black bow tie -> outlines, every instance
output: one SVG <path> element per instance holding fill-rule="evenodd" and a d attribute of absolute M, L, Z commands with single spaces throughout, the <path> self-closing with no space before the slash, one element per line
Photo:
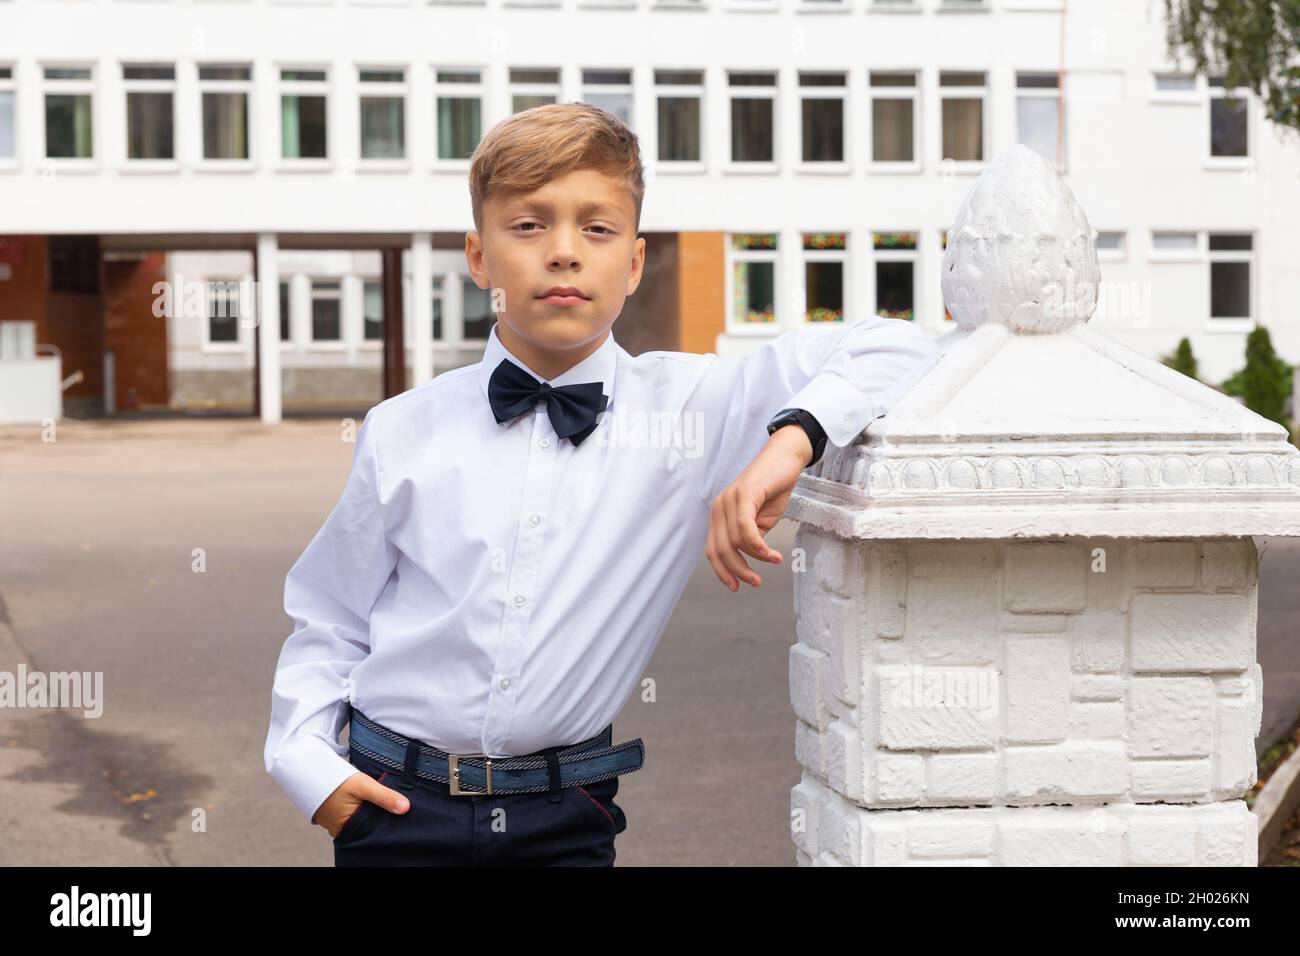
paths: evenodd
<path fill-rule="evenodd" d="M 559 438 L 569 438 L 576 447 L 595 429 L 597 416 L 607 407 L 608 397 L 603 394 L 603 381 L 578 383 L 556 387 L 540 381 L 509 359 L 503 359 L 490 376 L 488 391 L 489 401 L 497 423 L 503 423 L 531 410 L 539 400 L 545 399 L 550 420 Z"/>

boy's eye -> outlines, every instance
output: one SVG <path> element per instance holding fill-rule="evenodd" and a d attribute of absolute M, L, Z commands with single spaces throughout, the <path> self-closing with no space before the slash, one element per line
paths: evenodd
<path fill-rule="evenodd" d="M 535 227 L 540 228 L 540 224 L 531 222 L 526 222 L 515 225 L 512 229 L 519 231 L 536 231 L 536 229 L 529 229 L 524 227 Z M 614 234 L 614 230 L 609 227 L 601 225 L 597 225 L 590 228 L 603 230 L 602 234 Z"/>

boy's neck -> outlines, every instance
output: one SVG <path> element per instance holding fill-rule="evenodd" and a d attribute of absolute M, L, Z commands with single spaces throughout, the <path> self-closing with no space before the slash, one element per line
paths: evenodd
<path fill-rule="evenodd" d="M 599 339 L 576 350 L 558 351 L 539 348 L 519 338 L 503 323 L 497 320 L 496 327 L 498 336 L 503 346 L 530 369 L 536 375 L 547 381 L 553 380 L 588 357 L 602 346 L 611 333 L 608 328 Z"/>

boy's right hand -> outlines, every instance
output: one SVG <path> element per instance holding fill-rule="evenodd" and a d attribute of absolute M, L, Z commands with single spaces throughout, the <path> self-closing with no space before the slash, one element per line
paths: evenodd
<path fill-rule="evenodd" d="M 363 802 L 375 803 L 388 812 L 405 813 L 409 808 L 409 800 L 399 792 L 384 786 L 364 772 L 358 772 L 348 778 L 330 794 L 317 810 L 312 819 L 313 823 L 326 829 L 332 839 L 336 837 L 353 814 L 359 810 Z"/>

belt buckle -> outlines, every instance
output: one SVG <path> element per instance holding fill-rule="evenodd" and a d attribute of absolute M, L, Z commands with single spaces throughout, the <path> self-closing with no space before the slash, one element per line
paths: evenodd
<path fill-rule="evenodd" d="M 447 754 L 450 795 L 489 795 L 493 794 L 492 783 L 491 758 L 482 753 L 474 753 L 470 754 Z M 485 759 L 487 789 L 483 791 L 468 791 L 460 789 L 459 780 L 459 760 L 472 758 L 481 758 Z"/>

